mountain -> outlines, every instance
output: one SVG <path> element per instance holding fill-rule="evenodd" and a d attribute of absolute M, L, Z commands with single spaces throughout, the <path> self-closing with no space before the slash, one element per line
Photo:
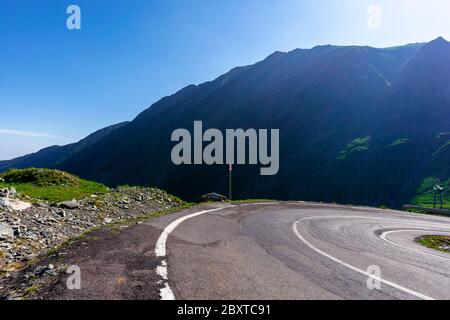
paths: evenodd
<path fill-rule="evenodd" d="M 35 153 L 13 159 L 14 160 L 0 161 L 0 172 L 4 171 L 10 168 L 14 168 L 21 169 L 31 167 L 46 167 L 50 168 L 57 167 L 62 162 L 89 146 L 94 144 L 112 132 L 128 124 L 128 122 L 124 122 L 101 129 L 76 143 L 70 144 L 63 146 L 51 146 L 43 149 Z"/>
<path fill-rule="evenodd" d="M 433 175 L 446 180 L 450 174 L 450 43 L 441 38 L 430 42 L 382 49 L 356 46 L 320 46 L 307 50 L 299 49 L 286 53 L 276 52 L 262 61 L 250 66 L 236 68 L 211 82 L 189 86 L 171 96 L 162 99 L 140 114 L 137 118 L 68 156 L 59 157 L 56 150 L 44 150 L 45 158 L 52 158 L 49 162 L 32 160 L 31 156 L 25 157 L 27 164 L 62 169 L 109 185 L 130 184 L 158 186 L 187 199 L 212 191 L 226 193 L 228 180 L 226 166 L 174 166 L 169 158 L 174 144 L 170 140 L 171 133 L 178 128 L 192 129 L 194 120 L 202 120 L 204 128 L 280 129 L 280 169 L 278 175 L 263 177 L 259 175 L 259 166 L 236 166 L 234 173 L 234 195 L 239 198 L 263 198 L 296 199 L 397 207 L 413 199 L 422 180 Z M 16 166 L 15 160 L 0 163 L 0 170 Z"/>

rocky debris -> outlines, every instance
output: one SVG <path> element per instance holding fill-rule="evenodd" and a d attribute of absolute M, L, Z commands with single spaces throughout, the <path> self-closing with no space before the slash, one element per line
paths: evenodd
<path fill-rule="evenodd" d="M 0 198 L 0 208 L 9 209 L 9 210 L 18 211 L 22 211 L 27 209 L 31 207 L 32 205 L 29 203 L 21 201 L 16 199 L 6 198 L 2 197 L 4 198 Z"/>
<path fill-rule="evenodd" d="M 5 278 L 0 278 L 0 300 L 16 300 L 28 298 L 39 289 L 50 285 L 58 280 L 58 276 L 66 273 L 68 266 L 62 263 L 56 266 L 52 264 L 47 265 L 41 264 L 46 262 L 43 261 L 35 265 L 31 265 L 19 272 L 14 273 L 11 277 Z"/>
<path fill-rule="evenodd" d="M 17 193 L 15 189 L 16 188 L 3 188 L 5 189 L 0 189 L 0 198 L 7 198 L 11 196 L 11 197 L 16 195 Z"/>
<path fill-rule="evenodd" d="M 26 202 L 21 201 L 16 199 L 12 199 L 17 195 L 15 188 L 3 188 L 5 189 L 0 189 L 0 209 L 2 208 L 11 211 L 11 210 L 18 211 L 25 210 L 31 207 L 31 204 Z"/>
<path fill-rule="evenodd" d="M 126 187 L 110 190 L 107 194 L 91 196 L 81 200 L 67 202 L 63 208 L 45 203 L 30 205 L 22 210 L 15 210 L 8 207 L 0 207 L 0 277 L 3 275 L 7 277 L 16 270 L 21 268 L 28 261 L 45 253 L 50 249 L 62 244 L 69 239 L 73 238 L 92 228 L 109 224 L 116 221 L 137 218 L 153 212 L 163 211 L 181 206 L 184 202 L 158 189 Z M 17 200 L 9 198 L 0 198 L 16 203 Z"/>

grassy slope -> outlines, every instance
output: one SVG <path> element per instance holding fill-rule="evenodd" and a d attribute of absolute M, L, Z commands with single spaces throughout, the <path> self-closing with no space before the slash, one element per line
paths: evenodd
<path fill-rule="evenodd" d="M 433 190 L 433 186 L 440 181 L 435 177 L 430 177 L 423 180 L 417 192 L 417 196 L 413 200 L 413 204 L 424 207 L 433 207 L 434 195 L 429 191 Z M 443 195 L 444 207 L 446 209 L 450 209 L 450 178 L 443 185 L 446 191 Z M 439 200 L 438 202 L 438 208 L 439 206 Z"/>
<path fill-rule="evenodd" d="M 55 203 L 76 199 L 80 199 L 95 194 L 102 194 L 107 192 L 108 188 L 101 184 L 91 181 L 87 181 L 61 171 L 56 170 L 38 169 L 27 169 L 23 170 L 12 170 L 0 175 L 4 181 L 0 182 L 0 188 L 13 187 L 20 193 L 29 197 L 34 200 L 43 200 Z"/>
<path fill-rule="evenodd" d="M 48 201 L 52 203 L 56 203 L 76 199 L 80 199 L 95 194 L 102 194 L 107 192 L 107 188 L 100 184 L 93 182 L 82 180 L 79 186 L 74 187 L 72 186 L 49 186 L 47 187 L 37 186 L 27 183 L 20 184 L 12 183 L 0 183 L 0 188 L 9 187 L 13 187 L 20 193 L 34 199 L 39 199 Z"/>

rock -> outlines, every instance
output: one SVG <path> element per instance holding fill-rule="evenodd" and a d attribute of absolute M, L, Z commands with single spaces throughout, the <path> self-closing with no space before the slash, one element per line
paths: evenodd
<path fill-rule="evenodd" d="M 35 276 L 42 276 L 48 269 L 48 267 L 46 266 L 37 266 L 39 267 L 35 268 L 34 272 L 33 272 Z"/>
<path fill-rule="evenodd" d="M 16 195 L 17 193 L 15 188 L 3 188 L 5 189 L 0 189 L 0 197 L 5 198 L 12 197 Z"/>
<path fill-rule="evenodd" d="M 54 214 L 55 214 L 63 218 L 66 217 L 66 213 L 65 210 L 61 209 L 54 209 L 56 210 L 52 210 Z"/>
<path fill-rule="evenodd" d="M 227 197 L 224 196 L 217 193 L 210 193 L 205 195 L 204 195 L 197 200 L 199 202 L 222 202 L 227 201 Z"/>
<path fill-rule="evenodd" d="M 0 239 L 11 238 L 14 236 L 14 231 L 12 227 L 8 224 L 4 223 L 0 223 Z"/>
<path fill-rule="evenodd" d="M 21 201 L 14 199 L 4 198 L 0 198 L 0 207 L 6 208 L 7 209 L 11 209 L 15 211 L 22 211 L 27 209 L 31 207 L 31 204 L 26 202 Z"/>
<path fill-rule="evenodd" d="M 0 197 L 4 198 L 8 197 L 8 189 L 0 189 Z"/>
<path fill-rule="evenodd" d="M 12 197 L 10 196 L 15 196 L 17 193 L 16 189 L 12 187 L 13 188 L 9 188 L 9 196 Z"/>
<path fill-rule="evenodd" d="M 59 204 L 60 209 L 61 208 L 68 209 L 72 210 L 80 208 L 80 204 L 75 200 L 71 200 L 73 201 L 67 201 Z"/>

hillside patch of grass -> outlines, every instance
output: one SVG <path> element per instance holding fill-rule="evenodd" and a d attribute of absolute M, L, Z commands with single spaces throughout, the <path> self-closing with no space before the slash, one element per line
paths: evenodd
<path fill-rule="evenodd" d="M 409 143 L 411 140 L 412 139 L 404 138 L 400 138 L 396 140 L 389 145 L 391 147 L 395 147 Z"/>
<path fill-rule="evenodd" d="M 439 178 L 435 177 L 428 177 L 422 181 L 417 191 L 417 196 L 413 199 L 412 204 L 423 207 L 428 208 L 432 208 L 434 200 L 434 193 L 432 192 L 433 188 L 436 184 L 441 184 L 444 188 L 444 192 L 442 196 L 444 204 L 444 209 L 450 209 L 450 179 L 442 183 Z M 437 206 L 440 207 L 439 200 Z"/>
<path fill-rule="evenodd" d="M 25 169 L 12 169 L 0 175 L 1 178 L 7 183 L 19 183 L 17 184 L 29 183 L 38 186 L 46 187 L 51 186 L 78 186 L 80 183 L 80 179 L 77 177 L 66 172 L 58 170 L 46 169 L 29 168 Z"/>
<path fill-rule="evenodd" d="M 358 153 L 368 151 L 370 147 L 370 143 L 371 137 L 367 136 L 368 137 L 364 137 L 355 139 L 346 145 L 346 147 L 340 153 L 338 157 L 338 160 L 344 160 L 348 158 L 351 154 Z"/>
<path fill-rule="evenodd" d="M 5 188 L 14 187 L 17 192 L 30 198 L 34 201 L 43 200 L 52 203 L 57 203 L 67 201 L 74 199 L 81 199 L 94 194 L 103 194 L 108 192 L 108 188 L 102 184 L 81 179 L 75 176 L 59 170 L 39 169 L 28 169 L 18 170 L 14 169 L 0 175 L 3 181 L 0 184 L 0 188 Z"/>

